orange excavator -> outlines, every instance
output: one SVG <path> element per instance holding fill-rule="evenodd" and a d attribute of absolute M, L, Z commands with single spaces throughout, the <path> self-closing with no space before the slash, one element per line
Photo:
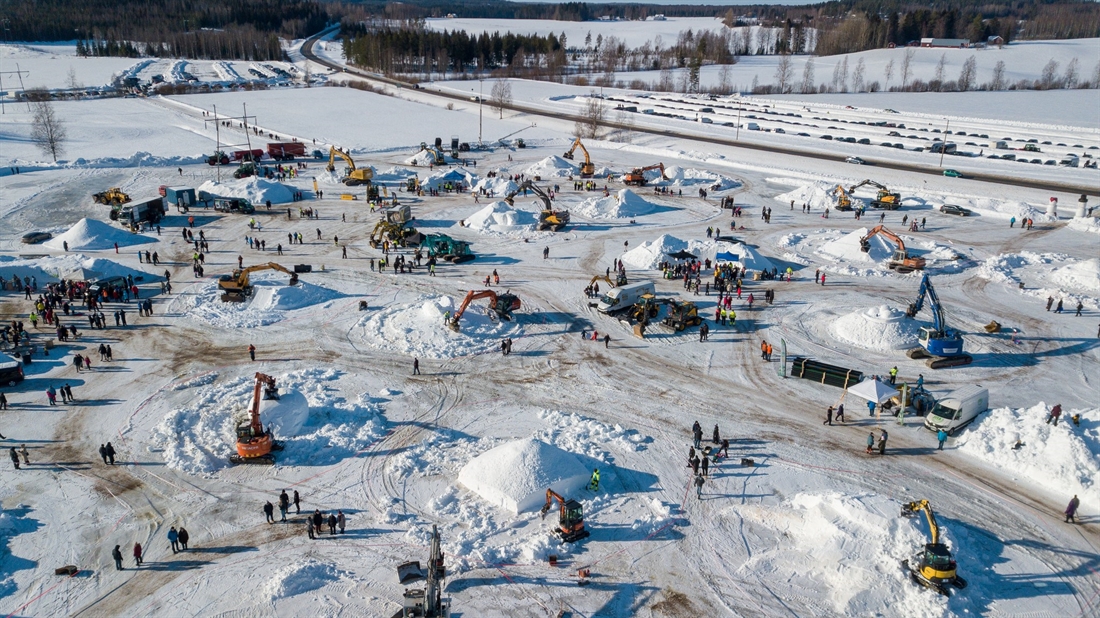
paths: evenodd
<path fill-rule="evenodd" d="M 860 239 L 860 250 L 866 253 L 870 251 L 870 239 L 876 235 L 881 234 L 893 242 L 897 246 L 894 255 L 888 263 L 889 268 L 901 273 L 907 273 L 916 270 L 923 270 L 926 265 L 926 259 L 919 257 L 910 257 L 901 238 L 881 225 L 872 229 L 867 235 Z"/>
<path fill-rule="evenodd" d="M 647 182 L 644 172 L 652 170 L 659 169 L 661 173 L 660 179 L 665 180 L 665 169 L 663 163 L 656 164 L 640 168 L 635 168 L 631 171 L 623 176 L 623 183 L 626 185 L 631 185 L 644 186 Z"/>
<path fill-rule="evenodd" d="M 583 506 L 578 502 L 571 499 L 567 500 L 551 489 L 546 490 L 546 502 L 540 513 L 543 520 L 552 507 L 553 500 L 557 500 L 559 504 L 559 526 L 557 531 L 564 542 L 573 542 L 578 541 L 589 536 L 589 532 L 585 527 L 583 516 Z"/>
<path fill-rule="evenodd" d="M 518 296 L 505 292 L 499 295 L 494 291 L 489 290 L 469 291 L 456 313 L 446 322 L 450 328 L 456 331 L 460 331 L 460 318 L 472 301 L 487 297 L 490 301 L 488 309 L 489 314 L 503 320 L 513 320 L 512 313 L 521 307 L 521 302 Z"/>
<path fill-rule="evenodd" d="M 260 404 L 261 398 L 265 400 L 278 400 L 278 390 L 275 379 L 268 375 L 257 372 L 255 376 L 255 385 L 249 420 L 240 422 L 237 427 L 237 454 L 229 456 L 229 462 L 233 464 L 249 464 L 272 465 L 276 462 L 270 452 L 284 449 L 282 445 L 275 441 L 269 430 L 265 430 L 260 419 Z"/>

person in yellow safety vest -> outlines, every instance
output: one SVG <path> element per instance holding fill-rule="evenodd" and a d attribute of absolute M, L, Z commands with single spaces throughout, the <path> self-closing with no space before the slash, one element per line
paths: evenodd
<path fill-rule="evenodd" d="M 729 319 L 730 325 L 735 325 L 736 319 L 736 311 L 731 309 L 729 312 Z"/>
<path fill-rule="evenodd" d="M 592 491 L 598 491 L 600 476 L 598 469 L 594 469 L 590 482 L 587 488 Z"/>
<path fill-rule="evenodd" d="M 889 372 L 890 378 L 890 384 L 892 385 L 896 383 L 896 379 L 898 374 L 898 369 L 895 365 Z"/>

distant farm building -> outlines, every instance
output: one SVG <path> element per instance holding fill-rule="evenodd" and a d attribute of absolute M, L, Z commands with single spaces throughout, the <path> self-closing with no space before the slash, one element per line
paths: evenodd
<path fill-rule="evenodd" d="M 922 38 L 920 41 L 920 47 L 937 48 L 968 48 L 971 44 L 969 40 L 965 39 L 954 39 L 932 38 Z"/>

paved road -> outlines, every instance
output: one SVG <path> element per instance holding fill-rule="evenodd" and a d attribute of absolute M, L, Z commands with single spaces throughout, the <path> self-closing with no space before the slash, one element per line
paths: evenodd
<path fill-rule="evenodd" d="M 627 125 L 605 120 L 599 124 L 605 128 L 625 130 L 686 140 L 782 154 L 791 156 L 833 161 L 841 160 L 839 155 L 820 153 L 770 144 L 748 143 L 724 138 L 636 125 Z M 402 89 L 415 90 L 427 96 L 465 102 L 469 102 L 469 95 L 435 90 L 425 90 L 414 84 L 405 82 L 330 61 L 315 54 L 313 48 L 319 39 L 333 30 L 329 29 L 310 37 L 302 47 L 302 53 L 309 60 L 338 71 L 342 71 L 366 80 Z M 1100 192 L 1100 187 L 1079 185 L 988 174 L 974 174 L 968 173 L 965 178 L 986 182 L 1062 193 L 1095 195 Z M 943 178 L 942 169 L 906 163 L 894 160 L 866 159 L 868 165 L 911 172 Z M 573 122 L 588 120 L 579 115 L 562 112 L 554 112 L 513 102 L 502 105 L 506 109 L 531 115 Z M 1062 203 L 1072 207 L 1071 200 L 1061 199 Z"/>

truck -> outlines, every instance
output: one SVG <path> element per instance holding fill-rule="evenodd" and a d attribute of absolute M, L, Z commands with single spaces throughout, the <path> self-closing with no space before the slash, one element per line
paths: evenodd
<path fill-rule="evenodd" d="M 630 308 L 642 300 L 643 294 L 655 295 L 655 285 L 651 282 L 639 282 L 610 289 L 599 301 L 595 306 L 598 311 L 605 314 L 613 314 Z"/>
<path fill-rule="evenodd" d="M 255 161 L 261 159 L 264 151 L 261 149 L 253 149 L 249 150 L 236 150 L 232 152 L 232 157 L 235 162 L 250 161 Z"/>
<path fill-rule="evenodd" d="M 165 187 L 164 194 L 165 205 L 169 207 L 174 205 L 181 209 L 186 209 L 194 206 L 197 202 L 196 191 L 194 188 L 178 186 L 180 187 Z"/>
<path fill-rule="evenodd" d="M 115 218 L 121 223 L 131 228 L 136 228 L 143 222 L 155 224 L 164 216 L 165 212 L 163 198 L 156 197 L 130 202 L 120 207 Z"/>
<path fill-rule="evenodd" d="M 298 142 L 275 142 L 267 144 L 267 154 L 273 159 L 279 161 L 285 160 L 287 161 L 294 160 L 295 157 L 306 157 L 306 153 L 305 144 Z"/>
<path fill-rule="evenodd" d="M 988 389 L 978 385 L 967 385 L 951 392 L 937 403 L 927 415 L 925 421 L 925 427 L 930 430 L 935 431 L 942 429 L 951 435 L 975 420 L 977 416 L 988 409 L 989 396 Z"/>

